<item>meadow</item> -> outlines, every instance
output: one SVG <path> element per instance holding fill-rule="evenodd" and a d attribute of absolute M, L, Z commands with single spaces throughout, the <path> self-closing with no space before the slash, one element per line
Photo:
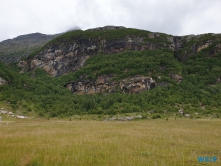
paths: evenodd
<path fill-rule="evenodd" d="M 82 166 L 95 166 L 99 165 L 106 166 L 151 166 L 155 165 L 166 166 L 174 166 L 221 165 L 220 156 L 221 158 L 221 145 L 220 141 L 221 135 L 220 129 L 221 123 L 220 119 L 186 119 L 178 118 L 169 120 L 161 119 L 151 119 L 132 121 L 108 121 L 86 120 L 53 119 L 48 120 L 42 119 L 17 119 L 13 121 L 9 121 L 3 120 L 0 124 L 0 166 Z M 198 156 L 217 156 L 217 162 L 198 162 Z"/>

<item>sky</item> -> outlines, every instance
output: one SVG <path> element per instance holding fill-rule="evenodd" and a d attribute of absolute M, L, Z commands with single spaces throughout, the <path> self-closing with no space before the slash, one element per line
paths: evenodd
<path fill-rule="evenodd" d="M 83 30 L 109 25 L 122 26 L 129 28 L 134 28 L 148 30 L 154 32 L 160 32 L 175 35 L 180 35 L 211 33 L 221 33 L 221 0 L 0 0 L 0 41 L 13 38 L 20 35 L 38 32 L 45 34 L 57 34 L 72 29 L 79 28 Z"/>

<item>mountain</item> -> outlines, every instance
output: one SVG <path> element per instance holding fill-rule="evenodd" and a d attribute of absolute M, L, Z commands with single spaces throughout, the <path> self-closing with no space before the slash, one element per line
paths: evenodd
<path fill-rule="evenodd" d="M 22 58 L 26 57 L 37 50 L 38 50 L 48 42 L 54 38 L 60 35 L 60 34 L 51 35 L 47 35 L 39 33 L 34 33 L 32 34 L 22 35 L 12 39 L 10 39 L 0 42 L 0 60 L 6 63 L 16 62 L 20 60 Z"/>
<path fill-rule="evenodd" d="M 32 70 L 38 67 L 42 68 L 48 73 L 53 76 L 58 76 L 79 70 L 84 64 L 86 60 L 94 55 L 100 54 L 104 54 L 109 55 L 123 52 L 127 50 L 134 51 L 138 51 L 162 49 L 172 51 L 175 58 L 181 61 L 185 60 L 189 56 L 197 53 L 203 50 L 210 50 L 207 56 L 212 56 L 220 52 L 221 52 L 221 48 L 220 41 L 221 35 L 219 34 L 189 35 L 185 36 L 174 36 L 161 33 L 155 33 L 147 31 L 141 30 L 122 27 L 106 26 L 107 27 L 86 30 L 86 31 L 79 30 L 66 33 L 57 38 L 56 38 L 43 47 L 43 49 L 33 58 L 29 61 L 30 65 L 22 67 L 27 70 Z"/>
<path fill-rule="evenodd" d="M 27 115 L 32 111 L 36 112 L 40 116 L 68 116 L 76 114 L 94 113 L 95 114 L 111 114 L 137 112 L 146 112 L 152 110 L 159 113 L 167 111 L 173 113 L 182 108 L 187 113 L 191 113 L 198 112 L 206 115 L 215 113 L 220 116 L 221 101 L 220 103 L 221 93 L 221 34 L 215 34 L 189 35 L 183 36 L 174 36 L 161 33 L 129 28 L 118 26 L 107 26 L 83 31 L 81 30 L 67 32 L 53 39 L 34 53 L 20 61 L 16 67 L 13 63 L 9 67 L 1 63 L 0 69 L 1 84 L 0 89 L 3 93 L 0 94 L 0 101 L 5 101 L 10 102 L 11 109 L 18 110 L 26 110 Z"/>
<path fill-rule="evenodd" d="M 208 50 L 207 56 L 211 57 L 221 52 L 221 47 L 220 43 L 221 35 L 219 34 L 190 35 L 184 36 L 174 36 L 161 33 L 155 33 L 147 31 L 122 27 L 112 26 L 108 26 L 104 27 L 83 31 L 82 30 L 69 32 L 53 40 L 43 47 L 41 51 L 32 58 L 27 61 L 22 61 L 18 64 L 23 68 L 23 71 L 32 71 L 37 68 L 41 68 L 47 72 L 50 76 L 60 76 L 67 73 L 76 72 L 84 66 L 87 59 L 99 54 L 106 55 L 112 55 L 116 61 L 111 66 L 116 66 L 120 61 L 119 57 L 124 55 L 124 61 L 121 63 L 129 62 L 129 58 L 125 58 L 127 56 L 131 58 L 140 51 L 144 51 L 144 54 L 154 54 L 156 61 L 163 60 L 156 54 L 165 54 L 163 56 L 172 62 L 171 69 L 167 71 L 167 76 L 174 79 L 174 80 L 181 81 L 182 77 L 182 72 L 177 66 L 181 65 L 177 61 L 183 62 L 190 56 Z M 114 91 L 116 84 L 121 84 L 121 89 L 125 88 L 125 81 L 118 83 L 111 82 L 110 80 L 114 78 L 116 73 L 115 68 L 111 71 L 101 73 L 101 68 L 104 67 L 100 65 L 100 70 L 97 66 L 97 74 L 92 76 L 91 73 L 96 71 L 92 68 L 89 74 L 96 79 L 86 79 L 84 75 L 79 82 L 69 82 L 64 85 L 75 92 L 84 93 L 86 92 L 91 93 L 95 93 L 108 90 L 109 91 Z M 141 83 L 137 84 L 144 79 L 140 79 L 130 78 L 132 79 L 128 85 L 130 88 L 134 83 L 134 87 L 144 87 L 142 88 L 134 88 L 139 90 L 128 89 L 125 91 L 137 91 L 149 89 L 150 83 Z M 131 63 L 124 68 L 121 72 L 127 75 L 128 77 L 141 74 L 147 76 L 147 72 L 153 72 L 147 68 L 145 73 L 141 71 L 135 73 L 126 74 L 125 70 L 129 73 L 128 69 L 132 67 L 134 58 Z M 142 64 L 142 61 L 148 60 L 148 56 L 144 56 L 137 63 Z M 134 52 L 129 55 L 120 54 L 126 51 L 130 51 Z M 166 70 L 166 63 L 159 66 L 162 70 Z M 121 68 L 125 65 L 121 64 L 117 68 Z M 143 63 L 143 69 L 147 63 L 147 62 Z M 106 74 L 113 74 L 111 76 L 105 75 Z M 161 50 L 161 52 L 156 52 L 156 50 Z M 99 56 L 97 60 L 101 61 Z M 112 54 L 119 54 L 117 56 Z M 111 62 L 105 66 L 110 65 Z M 172 55 L 168 55 L 169 52 Z M 107 59 L 107 57 L 102 57 Z"/>

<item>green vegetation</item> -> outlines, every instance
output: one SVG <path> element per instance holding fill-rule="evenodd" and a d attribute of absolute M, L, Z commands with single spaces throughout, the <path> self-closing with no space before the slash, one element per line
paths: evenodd
<path fill-rule="evenodd" d="M 179 53 L 178 53 L 181 57 L 186 54 L 193 54 L 194 52 L 194 47 L 203 46 L 208 44 L 208 47 L 205 48 L 201 50 L 203 52 L 207 54 L 208 57 L 210 54 L 214 54 L 214 49 L 216 46 L 216 45 L 221 43 L 221 35 L 219 34 L 215 34 L 210 33 L 201 35 L 196 36 L 192 36 L 188 41 L 186 35 L 182 40 L 183 45 L 182 48 L 179 49 Z"/>
<path fill-rule="evenodd" d="M 28 57 L 24 58 L 26 60 L 33 58 L 36 55 L 42 51 L 48 48 L 52 45 L 56 45 L 63 46 L 71 45 L 77 41 L 81 43 L 84 42 L 93 42 L 98 43 L 99 46 L 103 40 L 108 41 L 119 39 L 123 40 L 127 40 L 129 38 L 127 37 L 132 37 L 136 38 L 137 37 L 142 38 L 144 43 L 145 42 L 156 43 L 164 45 L 167 44 L 171 44 L 170 40 L 169 42 L 167 38 L 172 36 L 162 33 L 154 33 L 144 30 L 135 29 L 129 28 L 122 28 L 124 29 L 106 30 L 84 30 L 86 31 L 80 30 L 76 30 L 67 32 L 55 38 L 42 47 L 38 49 L 36 49 L 31 52 L 30 53 Z M 154 35 L 154 37 L 150 37 L 149 35 Z M 78 44 L 77 47 L 81 47 Z"/>
<path fill-rule="evenodd" d="M 33 119 L 15 119 L 6 115 L 1 115 L 3 120 L 0 124 L 1 128 L 0 133 L 0 165 L 19 165 L 23 166 L 32 165 L 80 165 L 195 165 L 199 164 L 197 157 L 215 155 L 218 159 L 215 164 L 220 165 L 220 120 L 216 119 L 221 117 L 221 54 L 216 44 L 220 44 L 220 39 L 212 34 L 202 36 L 194 37 L 186 42 L 180 52 L 179 56 L 190 55 L 184 61 L 178 61 L 170 50 L 160 49 L 133 52 L 129 51 L 111 55 L 98 54 L 87 59 L 85 66 L 75 72 L 57 77 L 51 77 L 42 69 L 38 68 L 30 72 L 20 73 L 20 69 L 15 63 L 8 66 L 0 62 L 0 77 L 6 80 L 8 84 L 0 86 L 0 107 L 26 116 L 33 117 Z M 102 75 L 107 75 L 112 77 L 111 81 L 118 82 L 131 76 L 139 75 L 152 77 L 159 85 L 150 90 L 132 94 L 125 94 L 120 90 L 114 93 L 84 95 L 74 94 L 64 86 L 67 82 L 82 80 L 95 80 Z M 118 38 L 123 39 L 127 37 L 143 37 L 145 42 L 153 42 L 168 44 L 167 35 L 158 33 L 156 38 L 150 38 L 150 32 L 133 29 L 117 29 L 119 30 L 89 31 L 74 31 L 66 33 L 50 42 L 27 58 L 31 58 L 41 51 L 53 44 L 66 45 L 76 41 L 93 40 L 112 40 Z M 193 43 L 203 45 L 212 39 L 215 43 L 193 55 Z M 134 121 L 109 121 L 117 118 L 121 119 L 122 116 L 127 118 L 134 117 Z M 176 114 L 179 109 L 183 109 L 186 114 L 192 114 L 187 118 Z M 179 83 L 174 77 L 175 74 L 183 77 Z"/>
<path fill-rule="evenodd" d="M 134 29 L 130 28 L 124 28 L 126 29 L 107 30 L 93 30 L 95 31 L 87 30 L 85 31 L 81 30 L 77 30 L 68 32 L 54 39 L 47 44 L 44 48 L 52 44 L 54 45 L 59 44 L 67 45 L 77 41 L 92 40 L 100 40 L 104 39 L 107 40 L 122 39 L 126 37 L 139 37 L 144 38 L 144 41 L 149 42 L 165 43 L 169 43 L 167 39 L 168 36 L 171 36 L 161 33 L 157 33 L 157 38 L 149 38 L 149 34 L 153 33 L 145 30 Z"/>
<path fill-rule="evenodd" d="M 157 76 L 164 76 L 164 79 L 168 79 L 168 73 L 170 72 L 177 73 L 181 72 L 181 66 L 178 61 L 174 58 L 172 53 L 165 50 L 153 50 L 151 51 L 146 51 L 126 52 L 117 54 L 109 55 L 97 55 L 90 58 L 86 61 L 86 66 L 74 73 L 68 75 L 62 76 L 59 78 L 64 84 L 72 79 L 73 80 L 77 80 L 79 76 L 86 75 L 90 79 L 96 79 L 98 75 L 111 74 L 117 75 L 113 78 L 116 80 L 120 80 L 126 78 L 130 76 L 137 75 L 151 76 L 157 80 Z"/>
<path fill-rule="evenodd" d="M 156 110 L 158 114 L 166 110 L 170 112 L 175 112 L 182 107 L 187 112 L 202 112 L 205 114 L 220 113 L 221 103 L 220 99 L 221 95 L 221 85 L 216 81 L 221 75 L 221 63 L 220 58 L 221 54 L 215 54 L 212 58 L 208 55 L 220 41 L 218 37 L 211 34 L 195 37 L 185 44 L 181 52 L 191 52 L 190 48 L 194 43 L 203 44 L 210 39 L 216 42 L 197 54 L 189 56 L 185 61 L 179 62 L 170 50 L 160 50 L 128 52 L 111 55 L 96 55 L 88 59 L 85 66 L 76 72 L 54 78 L 50 77 L 41 69 L 37 69 L 31 73 L 20 74 L 15 64 L 8 68 L 4 64 L 0 63 L 0 76 L 8 81 L 9 85 L 5 85 L 0 87 L 1 92 L 0 97 L 0 101 L 5 102 L 10 102 L 9 106 L 14 110 L 23 110 L 24 113 L 36 112 L 39 116 L 52 117 L 59 116 L 57 117 L 69 116 L 76 114 L 111 114 L 137 112 L 152 110 Z M 79 95 L 73 94 L 62 86 L 69 81 L 77 81 L 83 75 L 85 79 L 94 80 L 101 75 L 112 75 L 112 81 L 119 81 L 128 77 L 136 75 L 150 76 L 159 83 L 167 83 L 165 87 L 158 86 L 150 91 L 146 91 L 139 94 L 123 94 L 121 91 L 111 94 Z M 149 38 L 150 32 L 142 30 L 126 28 L 128 29 L 106 30 L 100 31 L 94 30 L 93 32 L 89 30 L 85 31 L 80 30 L 68 32 L 56 38 L 43 47 L 32 54 L 27 59 L 34 56 L 40 51 L 51 45 L 61 44 L 66 45 L 76 41 L 93 40 L 101 39 L 110 40 L 128 37 L 142 37 L 146 41 L 162 43 L 167 43 L 167 39 L 168 35 L 157 33 L 155 38 Z M 183 79 L 181 84 L 170 78 L 171 74 L 177 74 L 182 75 Z"/>
<path fill-rule="evenodd" d="M 216 82 L 220 75 L 221 68 L 220 53 L 210 58 L 203 52 L 191 56 L 181 63 L 174 58 L 172 53 L 165 50 L 153 50 L 155 51 L 126 52 L 113 55 L 96 55 L 86 61 L 87 65 L 76 72 L 58 77 L 50 77 L 41 69 L 37 69 L 32 73 L 18 74 L 19 70 L 13 65 L 9 68 L 0 62 L 0 76 L 8 81 L 9 85 L 0 86 L 0 101 L 5 102 L 10 102 L 9 106 L 15 111 L 20 110 L 27 114 L 34 112 L 39 116 L 52 117 L 59 117 L 70 116 L 76 114 L 107 114 L 111 115 L 119 113 L 142 112 L 146 112 L 150 110 L 156 110 L 156 113 L 163 113 L 164 109 L 170 112 L 177 112 L 177 110 L 182 108 L 188 113 L 199 112 L 205 114 L 209 114 L 216 113 L 220 116 L 221 102 L 221 85 Z M 109 94 L 80 95 L 74 94 L 62 86 L 66 83 L 74 80 L 78 80 L 80 76 L 84 75 L 89 79 L 95 79 L 98 75 L 112 74 L 115 81 L 119 81 L 124 78 L 134 75 L 141 75 L 152 76 L 157 82 L 170 83 L 165 87 L 159 86 L 149 91 L 145 91 L 138 94 L 124 94 L 120 91 L 115 93 Z M 183 76 L 183 81 L 179 83 L 169 77 L 170 73 L 176 73 Z"/>

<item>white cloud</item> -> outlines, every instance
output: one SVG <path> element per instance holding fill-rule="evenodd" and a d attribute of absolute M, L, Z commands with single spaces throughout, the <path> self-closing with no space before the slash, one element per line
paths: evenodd
<path fill-rule="evenodd" d="M 0 4 L 0 41 L 20 35 L 37 32 L 51 34 L 63 32 L 77 26 L 84 29 L 108 25 L 120 25 L 133 28 L 144 29 L 157 32 L 162 32 L 176 35 L 195 34 L 212 32 L 215 33 L 220 33 L 221 29 L 221 17 L 220 19 L 221 12 L 220 8 L 221 4 L 221 0 L 162 0 L 84 0 L 8 0 Z"/>

